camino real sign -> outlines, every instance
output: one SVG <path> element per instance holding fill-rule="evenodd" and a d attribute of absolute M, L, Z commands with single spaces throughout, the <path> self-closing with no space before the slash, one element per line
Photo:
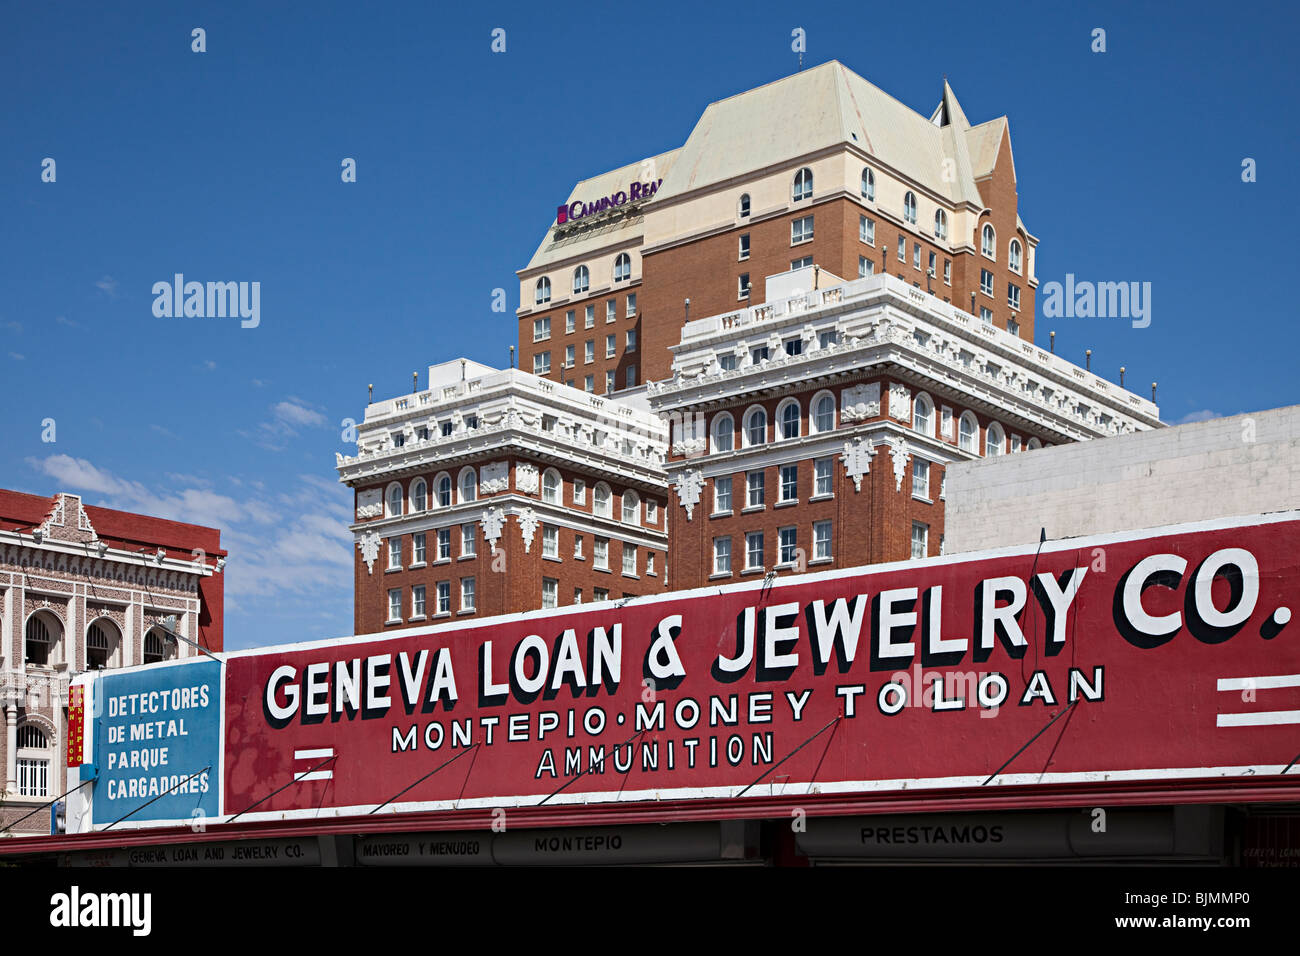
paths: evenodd
<path fill-rule="evenodd" d="M 576 200 L 567 205 L 562 205 L 557 208 L 557 225 L 563 225 L 569 222 L 621 207 L 625 204 L 648 200 L 654 196 L 663 180 L 661 178 L 655 181 L 645 182 L 637 181 L 632 183 L 627 190 L 620 190 L 610 195 L 588 202 Z"/>
<path fill-rule="evenodd" d="M 108 824 L 136 810 L 129 822 L 190 821 L 196 817 L 214 817 L 218 815 L 221 744 L 221 663 L 205 659 L 154 665 L 130 670 L 101 672 L 91 692 L 95 715 L 93 739 L 94 763 L 98 771 L 92 801 L 94 826 Z"/>
<path fill-rule="evenodd" d="M 1121 781 L 1154 783 L 1278 774 L 1294 756 L 1300 712 L 1300 632 L 1291 615 L 1300 599 L 1299 512 L 1051 542 L 1045 545 L 816 573 L 336 641 L 232 652 L 226 663 L 224 806 L 255 809 L 249 819 L 403 811 L 695 799 L 741 804 L 750 797 L 918 792 L 1018 785 L 1031 801 L 1034 786 L 1080 794 Z"/>

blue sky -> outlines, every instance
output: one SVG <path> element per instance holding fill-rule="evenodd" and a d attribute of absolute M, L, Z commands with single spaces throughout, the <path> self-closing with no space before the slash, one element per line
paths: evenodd
<path fill-rule="evenodd" d="M 94 3 L 9 4 L 0 15 L 0 433 L 0 486 L 38 493 L 81 492 L 90 502 L 218 526 L 233 557 L 227 571 L 227 647 L 346 635 L 351 629 L 350 499 L 333 469 L 344 417 L 360 417 L 371 381 L 379 398 L 409 390 L 411 372 L 459 354 L 502 366 L 516 337 L 517 269 L 526 263 L 575 180 L 681 145 L 706 104 L 795 71 L 791 30 L 807 32 L 806 66 L 835 58 L 925 115 L 936 106 L 945 72 L 972 122 L 1010 117 L 1023 220 L 1039 238 L 1038 277 L 1151 282 L 1152 325 L 1138 330 L 1122 319 L 1038 319 L 1040 345 L 1055 327 L 1058 352 L 1077 361 L 1092 347 L 1094 369 L 1145 393 L 1156 379 L 1164 418 L 1172 423 L 1296 403 L 1297 333 L 1290 252 L 1296 204 L 1287 171 L 1300 153 L 1293 108 L 1295 8 L 1278 4 L 1091 5 L 955 4 L 917 16 L 908 5 L 794 5 L 606 4 L 261 3 L 132 2 L 112 11 Z M 192 279 L 261 282 L 261 325 L 245 330 L 237 319 L 155 318 L 151 286 L 179 272 Z M 493 289 L 506 288 L 511 312 L 491 312 Z M 342 158 L 357 160 L 357 183 L 340 182 Z M 192 28 L 206 29 L 207 53 L 191 52 Z M 494 27 L 506 30 L 506 53 L 490 52 Z M 1257 182 L 1242 183 L 1243 158 L 1257 161 Z M 1106 29 L 1106 53 L 1090 51 L 1096 27 Z M 56 182 L 40 181 L 44 158 L 56 160 Z M 42 442 L 42 420 L 55 419 L 55 442 Z"/>

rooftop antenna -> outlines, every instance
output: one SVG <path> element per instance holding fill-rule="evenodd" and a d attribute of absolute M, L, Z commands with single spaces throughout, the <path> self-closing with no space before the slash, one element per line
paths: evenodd
<path fill-rule="evenodd" d="M 515 348 L 514 344 L 509 346 L 510 360 L 510 368 L 514 370 L 515 364 Z"/>

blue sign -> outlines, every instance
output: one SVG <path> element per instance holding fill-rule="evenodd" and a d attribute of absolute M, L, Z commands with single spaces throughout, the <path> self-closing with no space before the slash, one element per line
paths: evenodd
<path fill-rule="evenodd" d="M 93 762 L 98 772 L 92 799 L 94 825 L 109 824 L 135 811 L 129 821 L 187 821 L 218 816 L 221 707 L 221 663 L 206 659 L 119 672 L 102 671 L 94 690 Z"/>

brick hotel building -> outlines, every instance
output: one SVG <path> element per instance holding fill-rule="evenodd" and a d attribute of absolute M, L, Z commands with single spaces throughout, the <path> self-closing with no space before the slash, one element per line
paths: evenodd
<path fill-rule="evenodd" d="M 0 705 L 4 710 L 5 730 L 0 746 L 4 776 L 0 796 L 0 829 L 16 824 L 5 836 L 51 832 L 49 811 L 32 813 L 63 792 L 64 745 L 70 679 L 79 672 L 201 655 L 197 646 L 219 652 L 223 645 L 223 570 L 226 558 L 218 530 L 84 504 L 78 495 L 60 493 L 50 497 L 0 490 Z"/>
<path fill-rule="evenodd" d="M 359 634 L 465 617 L 488 616 L 653 593 L 666 588 L 665 429 L 641 400 L 612 401 L 561 386 L 518 369 L 498 370 L 463 359 L 429 367 L 427 389 L 369 404 L 358 432 L 357 455 L 336 458 L 340 479 L 355 492 L 355 630 Z"/>
<path fill-rule="evenodd" d="M 753 575 L 866 564 L 942 553 L 946 467 L 950 462 L 1160 426 L 1156 406 L 1034 345 L 1035 239 L 1020 218 L 1009 125 L 1005 116 L 972 126 L 946 80 L 932 114 L 917 113 L 834 61 L 708 105 L 682 146 L 576 183 L 520 278 L 519 373 L 481 368 L 457 386 L 455 363 L 435 367 L 429 391 L 369 406 L 357 458 L 340 459 L 340 477 L 357 490 L 356 629 L 367 632 L 442 615 L 514 612 L 661 587 L 690 588 Z M 565 561 L 552 567 L 531 548 L 532 527 L 542 519 L 534 473 L 554 467 L 564 488 L 606 482 L 609 498 L 667 504 L 626 543 L 660 562 L 656 569 L 607 588 L 578 554 L 593 535 L 617 550 L 627 523 L 602 528 L 585 498 L 546 502 Z M 486 440 L 479 394 L 455 389 L 502 389 L 526 407 L 534 432 L 549 418 L 568 434 L 588 434 L 618 409 L 639 440 L 637 456 L 599 453 L 575 470 L 568 445 L 543 450 L 514 433 Z M 514 513 L 523 537 L 506 535 L 511 575 L 489 575 L 490 561 L 470 538 L 462 555 L 454 526 L 494 533 Z M 429 550 L 437 513 L 446 573 L 407 553 L 420 538 Z M 464 468 L 493 469 L 475 498 L 461 500 L 457 482 Z M 606 434 L 613 447 L 624 441 L 617 427 Z M 439 480 L 448 505 L 434 505 Z"/>

